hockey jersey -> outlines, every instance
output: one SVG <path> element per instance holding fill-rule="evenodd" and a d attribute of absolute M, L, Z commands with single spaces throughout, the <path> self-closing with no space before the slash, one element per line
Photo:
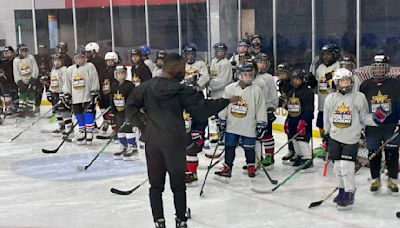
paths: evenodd
<path fill-rule="evenodd" d="M 63 66 L 59 68 L 58 69 L 54 68 L 51 70 L 50 75 L 50 81 L 49 90 L 53 93 L 62 93 L 63 89 L 64 82 L 66 78 L 67 72 L 67 67 Z"/>
<path fill-rule="evenodd" d="M 324 102 L 327 95 L 335 91 L 336 89 L 333 79 L 333 75 L 335 71 L 339 68 L 339 63 L 338 61 L 333 64 L 327 67 L 324 63 L 320 64 L 316 70 L 316 79 L 318 84 L 317 88 L 318 92 L 318 109 L 319 111 L 323 111 L 324 107 Z"/>
<path fill-rule="evenodd" d="M 223 95 L 225 87 L 231 83 L 232 81 L 232 70 L 231 63 L 225 58 L 223 59 L 213 58 L 211 62 L 210 71 L 210 79 L 209 83 L 211 91 L 211 98 L 221 98 Z"/>
<path fill-rule="evenodd" d="M 65 82 L 63 89 L 64 94 L 72 94 L 72 104 L 77 104 L 81 103 L 90 102 L 92 98 L 90 93 L 94 91 L 99 91 L 100 86 L 99 83 L 99 78 L 95 67 L 92 63 L 88 62 L 83 65 L 79 66 L 75 64 L 71 66 L 67 69 L 67 74 Z"/>
<path fill-rule="evenodd" d="M 389 123 L 396 123 L 399 121 L 400 113 L 400 81 L 396 79 L 392 78 L 388 78 L 381 82 L 377 82 L 373 79 L 369 79 L 363 82 L 360 87 L 360 91 L 366 96 L 368 103 L 369 107 L 369 111 L 374 113 L 379 106 L 389 115 L 385 118 L 384 124 Z"/>
<path fill-rule="evenodd" d="M 152 74 L 149 68 L 144 62 L 141 62 L 137 65 L 133 65 L 131 69 L 131 73 L 132 77 L 131 80 L 137 88 L 137 86 L 138 86 L 145 81 L 146 81 L 152 78 Z"/>
<path fill-rule="evenodd" d="M 122 84 L 118 83 L 114 83 L 112 86 L 111 92 L 113 101 L 112 108 L 113 106 L 113 112 L 116 113 L 121 113 L 125 112 L 126 105 L 126 101 L 129 95 L 135 87 L 134 84 L 129 81 L 124 81 Z"/>
<path fill-rule="evenodd" d="M 184 84 L 191 86 L 193 86 L 196 84 L 201 88 L 199 89 L 204 89 L 205 86 L 210 79 L 208 72 L 207 65 L 202 61 L 198 60 L 191 64 L 186 63 L 185 72 Z"/>
<path fill-rule="evenodd" d="M 324 132 L 328 132 L 331 138 L 339 142 L 347 144 L 354 144 L 358 142 L 360 138 L 362 129 L 367 125 L 370 126 L 376 126 L 368 107 L 368 103 L 363 93 L 357 91 L 354 91 L 344 94 L 337 92 L 329 94 L 325 100 L 324 115 Z"/>
<path fill-rule="evenodd" d="M 32 55 L 29 54 L 28 56 L 22 59 L 18 58 L 14 58 L 13 62 L 13 66 L 14 78 L 16 84 L 20 80 L 24 81 L 23 82 L 23 83 L 28 84 L 30 78 L 38 79 L 39 71 L 38 66 L 35 59 Z"/>
<path fill-rule="evenodd" d="M 250 85 L 243 88 L 239 85 L 239 81 L 229 84 L 225 89 L 224 93 L 223 98 L 229 98 L 233 96 L 239 96 L 241 97 L 240 101 L 234 104 L 230 104 L 223 110 L 218 114 L 220 118 L 227 121 L 226 128 L 226 132 L 248 137 L 255 138 L 256 136 L 256 126 L 258 122 L 267 122 L 267 114 L 265 104 L 265 98 L 259 86 L 255 84 Z"/>
<path fill-rule="evenodd" d="M 262 74 L 257 74 L 256 78 L 253 81 L 254 84 L 258 85 L 263 93 L 265 98 L 266 108 L 267 111 L 273 111 L 273 112 L 277 109 L 278 105 L 278 95 L 274 79 L 273 78 L 269 73 L 266 73 Z"/>

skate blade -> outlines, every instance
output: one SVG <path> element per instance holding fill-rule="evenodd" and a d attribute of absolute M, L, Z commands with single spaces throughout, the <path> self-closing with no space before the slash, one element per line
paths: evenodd
<path fill-rule="evenodd" d="M 302 169 L 304 170 L 300 170 L 300 173 L 306 174 L 307 173 L 314 173 L 315 171 L 315 169 Z"/>
<path fill-rule="evenodd" d="M 226 184 L 230 183 L 230 178 L 226 177 L 218 176 L 220 175 L 216 175 L 215 174 L 214 179 L 218 181 Z"/>
<path fill-rule="evenodd" d="M 123 160 L 122 156 L 114 156 L 114 158 L 112 159 L 117 160 Z"/>
<path fill-rule="evenodd" d="M 282 164 L 288 166 L 292 166 L 293 162 L 287 161 L 282 161 Z"/>
<path fill-rule="evenodd" d="M 343 211 L 352 210 L 352 205 L 344 206 L 346 207 L 337 205 L 336 208 L 338 211 Z"/>
<path fill-rule="evenodd" d="M 85 166 L 77 166 L 77 170 L 83 172 L 81 171 L 86 171 Z"/>
<path fill-rule="evenodd" d="M 381 188 L 376 191 L 371 192 L 373 196 L 379 195 L 381 192 Z"/>
<path fill-rule="evenodd" d="M 395 197 L 399 197 L 400 193 L 398 192 L 394 192 L 389 189 L 388 190 L 390 195 L 394 196 Z"/>
<path fill-rule="evenodd" d="M 199 185 L 198 181 L 192 181 L 194 182 L 186 183 L 186 187 L 197 187 Z"/>
<path fill-rule="evenodd" d="M 253 188 L 252 186 L 251 191 L 259 194 L 269 194 L 273 192 L 271 189 L 261 189 Z"/>

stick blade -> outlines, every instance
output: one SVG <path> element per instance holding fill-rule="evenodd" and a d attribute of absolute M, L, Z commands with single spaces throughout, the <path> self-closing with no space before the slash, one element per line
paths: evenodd
<path fill-rule="evenodd" d="M 52 150 L 42 149 L 42 152 L 48 154 L 56 153 L 59 151 L 57 150 Z"/>
<path fill-rule="evenodd" d="M 273 185 L 277 185 L 278 183 L 278 181 L 276 180 L 271 180 L 271 182 Z"/>
<path fill-rule="evenodd" d="M 265 190 L 266 189 L 263 190 L 255 188 L 252 187 L 251 190 L 252 191 L 259 194 L 269 194 L 273 192 L 271 189 Z"/>
<path fill-rule="evenodd" d="M 120 195 L 128 195 L 132 193 L 132 191 L 124 191 L 113 188 L 110 189 L 111 193 L 112 193 Z"/>
<path fill-rule="evenodd" d="M 77 166 L 77 170 L 83 172 L 81 171 L 86 171 L 87 167 L 86 169 L 86 166 Z"/>
<path fill-rule="evenodd" d="M 311 208 L 316 207 L 322 204 L 323 201 L 322 200 L 320 201 L 312 202 L 309 206 L 308 208 Z"/>

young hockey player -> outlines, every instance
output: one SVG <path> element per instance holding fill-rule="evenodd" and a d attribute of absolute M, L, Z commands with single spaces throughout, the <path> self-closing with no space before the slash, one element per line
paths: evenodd
<path fill-rule="evenodd" d="M 52 104 L 53 106 L 58 105 L 54 108 L 57 118 L 58 128 L 51 133 L 55 136 L 59 136 L 61 134 L 65 135 L 69 133 L 72 129 L 72 120 L 69 112 L 71 104 L 70 105 L 71 100 L 71 96 L 64 97 L 63 90 L 63 86 L 66 79 L 67 73 L 67 67 L 63 65 L 62 61 L 62 57 L 58 54 L 54 54 L 52 57 L 52 69 L 50 75 L 50 81 L 49 88 L 50 94 L 47 98 Z M 59 104 L 60 100 L 62 103 Z"/>
<path fill-rule="evenodd" d="M 371 112 L 375 112 L 379 108 L 383 109 L 388 115 L 383 124 L 377 127 L 366 127 L 366 139 L 367 149 L 372 153 L 384 142 L 392 136 L 399 122 L 400 112 L 400 84 L 399 80 L 387 77 L 390 69 L 389 58 L 383 54 L 376 54 L 371 67 L 373 77 L 363 82 L 360 87 L 360 92 L 364 93 L 368 101 L 369 107 Z M 386 164 L 388 171 L 388 175 L 387 188 L 393 193 L 398 193 L 399 189 L 397 185 L 399 156 L 399 137 L 397 137 L 387 145 L 384 149 Z M 379 191 L 381 187 L 381 183 L 380 176 L 382 153 L 380 153 L 369 162 L 371 175 L 373 181 L 370 188 L 370 191 L 375 193 Z"/>
<path fill-rule="evenodd" d="M 152 73 L 153 78 L 154 77 L 158 77 L 161 76 L 163 64 L 164 59 L 167 54 L 165 51 L 161 50 L 156 52 L 156 60 L 155 64 L 156 66 Z"/>
<path fill-rule="evenodd" d="M 262 139 L 256 142 L 256 150 L 257 156 L 261 159 L 264 155 L 264 157 L 261 161 L 264 166 L 268 169 L 272 169 L 275 161 L 274 160 L 274 155 L 273 157 L 275 145 L 274 140 L 272 133 L 272 123 L 276 118 L 274 113 L 278 106 L 278 95 L 275 82 L 272 76 L 267 72 L 269 68 L 270 64 L 268 57 L 265 53 L 260 53 L 256 55 L 255 59 L 257 66 L 258 72 L 253 82 L 260 87 L 264 95 L 265 99 L 265 103 L 267 115 L 267 128 L 265 133 Z M 263 145 L 261 146 L 260 141 Z M 261 150 L 264 148 L 264 151 Z"/>
<path fill-rule="evenodd" d="M 142 45 L 141 47 L 140 45 L 140 49 L 141 57 L 142 61 L 147 65 L 151 73 L 152 72 L 153 72 L 156 67 L 155 63 L 149 58 L 150 52 L 150 47 L 149 47 L 146 45 Z"/>
<path fill-rule="evenodd" d="M 95 67 L 92 63 L 86 62 L 85 55 L 85 49 L 81 48 L 76 51 L 74 57 L 75 64 L 71 66 L 67 69 L 67 74 L 63 90 L 65 96 L 72 96 L 72 109 L 78 122 L 79 128 L 79 133 L 77 139 L 77 144 L 82 145 L 86 142 L 87 146 L 92 144 L 94 124 L 94 116 L 93 112 L 98 94 L 99 88 L 99 78 Z"/>
<path fill-rule="evenodd" d="M 287 105 L 288 115 L 284 125 L 285 131 L 289 136 L 289 138 L 293 138 L 297 132 L 300 134 L 292 141 L 296 157 L 292 166 L 300 166 L 302 165 L 312 158 L 312 152 L 309 143 L 312 132 L 312 123 L 314 107 L 314 92 L 306 86 L 304 81 L 306 74 L 304 70 L 296 70 L 292 72 L 291 83 L 294 89 L 288 92 L 288 103 Z M 302 172 L 313 172 L 313 164 L 311 160 L 308 165 L 304 166 Z"/>
<path fill-rule="evenodd" d="M 119 159 L 128 160 L 139 159 L 135 135 L 130 124 L 123 126 L 123 129 L 120 129 L 122 125 L 126 118 L 125 117 L 126 100 L 131 92 L 135 87 L 132 82 L 126 80 L 127 76 L 127 70 L 125 66 L 120 65 L 115 68 L 114 76 L 118 83 L 113 83 L 111 91 L 113 102 L 112 106 L 116 125 L 116 131 L 120 130 L 117 134 L 121 146 L 118 152 L 114 153 L 114 159 Z"/>
<path fill-rule="evenodd" d="M 106 65 L 105 61 L 99 54 L 99 50 L 100 48 L 98 43 L 94 42 L 89 42 L 85 47 L 85 54 L 87 62 L 88 62 L 92 63 L 95 67 L 98 75 L 99 75 L 106 69 Z"/>
<path fill-rule="evenodd" d="M 73 63 L 72 59 L 71 58 L 67 53 L 68 49 L 68 44 L 66 42 L 60 41 L 57 46 L 57 50 L 61 57 L 63 62 L 64 66 L 68 67 L 72 65 Z"/>
<path fill-rule="evenodd" d="M 112 105 L 112 98 L 111 89 L 114 83 L 118 83 L 114 76 L 115 72 L 115 68 L 118 62 L 118 55 L 114 52 L 108 52 L 105 56 L 106 65 L 107 65 L 106 69 L 99 75 L 100 86 L 99 97 L 99 107 L 102 113 L 107 108 Z M 111 123 L 110 111 L 103 116 L 104 122 L 100 130 L 99 135 L 106 136 L 109 127 Z"/>
<path fill-rule="evenodd" d="M 227 53 L 227 47 L 225 43 L 216 43 L 213 48 L 214 48 L 215 55 L 211 62 L 210 69 L 210 82 L 209 80 L 211 98 L 221 98 L 223 95 L 225 87 L 232 82 L 232 69 L 231 65 L 229 61 L 226 57 Z"/>
<path fill-rule="evenodd" d="M 383 112 L 372 115 L 369 110 L 367 101 L 364 95 L 353 88 L 354 82 L 352 72 L 344 68 L 339 68 L 334 73 L 333 78 L 337 91 L 330 94 L 325 98 L 324 115 L 324 127 L 325 137 L 328 141 L 329 152 L 329 156 L 334 162 L 334 172 L 338 181 L 339 193 L 334 200 L 337 204 L 337 209 L 342 210 L 351 209 L 351 206 L 354 202 L 354 195 L 356 190 L 355 181 L 355 163 L 357 158 L 358 144 L 361 134 L 361 132 L 365 125 L 376 126 L 374 119 L 379 122 L 377 116 L 385 117 Z M 376 112 L 380 112 L 378 108 Z"/>
<path fill-rule="evenodd" d="M 257 34 L 255 34 L 251 36 L 251 49 L 250 54 L 254 56 L 255 58 L 258 54 L 262 53 L 266 54 L 269 58 L 270 65 L 274 63 L 274 61 L 272 57 L 273 56 L 272 53 L 267 52 L 263 42 L 263 38 L 259 35 Z M 274 68 L 273 66 L 268 69 L 267 68 L 267 72 L 270 74 L 273 74 Z"/>
<path fill-rule="evenodd" d="M 142 83 L 152 78 L 152 76 L 151 72 L 149 68 L 143 61 L 141 56 L 141 52 L 139 49 L 135 48 L 131 50 L 131 59 L 133 64 L 131 70 L 131 76 L 132 76 L 131 80 L 134 84 L 136 88 L 138 86 Z"/>
<path fill-rule="evenodd" d="M 153 217 L 156 228 L 165 228 L 165 222 L 162 195 L 166 179 L 166 172 L 168 174 L 175 204 L 176 224 L 176 228 L 187 228 L 186 205 L 185 168 L 186 164 L 185 151 L 188 144 L 189 138 L 186 132 L 182 114 L 184 109 L 201 119 L 205 119 L 223 109 L 230 102 L 234 103 L 238 101 L 238 97 L 233 97 L 228 100 L 226 99 L 208 100 L 196 91 L 181 84 L 185 74 L 185 59 L 174 52 L 165 56 L 162 77 L 156 77 L 134 89 L 133 93 L 129 96 L 127 104 L 127 115 L 132 122 L 138 125 L 135 120 L 138 115 L 142 107 L 146 107 L 146 111 L 148 119 L 147 123 L 141 136 L 146 143 L 146 156 L 149 180 L 151 186 L 149 194 Z"/>
<path fill-rule="evenodd" d="M 291 81 L 292 67 L 287 63 L 282 63 L 277 66 L 277 70 L 278 78 L 277 84 L 280 95 L 278 99 L 278 107 L 280 107 L 286 110 L 287 110 L 288 100 L 289 100 L 288 95 L 288 94 L 293 88 Z M 288 150 L 287 154 L 282 157 L 282 160 L 283 164 L 290 164 L 290 160 L 294 157 L 295 151 L 294 153 L 293 143 L 289 142 L 288 146 Z M 289 136 L 287 133 L 288 139 L 289 140 L 290 140 Z"/>
<path fill-rule="evenodd" d="M 241 140 L 241 144 L 245 152 L 247 167 L 247 175 L 252 178 L 255 177 L 255 145 L 256 139 L 261 139 L 264 135 L 267 124 L 267 114 L 265 104 L 265 98 L 263 92 L 259 86 L 253 83 L 257 68 L 254 62 L 250 60 L 243 65 L 241 69 L 241 74 L 238 82 L 235 82 L 229 85 L 225 88 L 224 97 L 226 98 L 232 96 L 239 96 L 242 98 L 236 103 L 231 104 L 218 114 L 221 120 L 221 126 L 226 126 L 225 133 L 225 162 L 220 170 L 215 172 L 217 181 L 228 182 L 231 176 L 235 154 L 235 150 L 238 145 L 240 138 Z"/>
<path fill-rule="evenodd" d="M 4 57 L 0 62 L 0 71 L 4 72 L 0 75 L 0 82 L 3 86 L 5 103 L 4 109 L 5 107 L 7 114 L 11 114 L 15 113 L 16 109 L 14 103 L 17 104 L 18 102 L 18 89 L 17 85 L 14 80 L 13 69 L 13 62 L 15 55 L 14 49 L 10 46 L 5 46 L 3 52 Z"/>
<path fill-rule="evenodd" d="M 50 73 L 52 68 L 52 62 L 50 56 L 49 51 L 46 45 L 40 44 L 38 46 L 38 54 L 34 55 L 36 61 L 38 66 L 39 71 L 38 80 L 36 84 L 36 90 L 35 109 L 35 113 L 40 113 L 40 109 L 43 93 L 44 92 L 46 93 L 46 97 L 52 93 L 49 90 L 50 77 Z"/>
<path fill-rule="evenodd" d="M 338 60 L 339 58 L 340 52 L 338 48 L 335 44 L 327 44 L 322 47 L 320 54 L 320 58 L 322 62 L 316 69 L 315 78 L 317 80 L 318 98 L 318 114 L 316 124 L 319 129 L 320 129 L 320 133 L 321 137 L 324 135 L 323 130 L 323 116 L 324 102 L 327 95 L 335 91 L 335 87 L 332 76 L 335 70 L 339 68 L 339 64 Z"/>
<path fill-rule="evenodd" d="M 18 57 L 13 60 L 13 64 L 14 80 L 18 87 L 19 101 L 19 105 L 18 116 L 23 118 L 26 115 L 33 117 L 33 113 L 35 106 L 35 91 L 37 80 L 39 73 L 38 67 L 34 57 L 28 53 L 28 47 L 23 44 L 19 44 L 17 48 Z"/>
<path fill-rule="evenodd" d="M 237 81 L 240 74 L 239 70 L 242 64 L 243 65 L 247 60 L 252 59 L 253 61 L 254 57 L 254 56 L 250 54 L 249 49 L 250 45 L 250 41 L 246 39 L 243 39 L 238 42 L 237 51 L 237 53 L 234 53 L 230 59 L 228 60 L 231 62 L 233 75 L 233 81 Z"/>
<path fill-rule="evenodd" d="M 195 46 L 193 45 L 186 45 L 182 50 L 182 56 L 184 57 L 186 61 L 186 65 L 185 69 L 186 73 L 184 78 L 183 83 L 189 86 L 193 86 L 194 87 L 200 91 L 204 89 L 207 83 L 210 79 L 207 66 L 204 61 L 200 60 L 196 60 L 196 54 L 197 50 Z"/>

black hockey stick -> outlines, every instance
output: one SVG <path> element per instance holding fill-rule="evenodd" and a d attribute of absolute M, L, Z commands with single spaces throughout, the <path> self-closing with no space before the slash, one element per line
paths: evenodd
<path fill-rule="evenodd" d="M 296 133 L 293 137 L 289 139 L 286 143 L 277 150 L 273 155 L 275 155 L 280 152 L 283 148 L 295 139 L 299 134 L 300 133 Z"/>
<path fill-rule="evenodd" d="M 391 138 L 390 138 L 386 141 L 376 150 L 368 157 L 369 158 L 362 163 L 361 162 L 361 166 L 357 167 L 355 171 L 355 173 L 357 172 L 363 167 L 377 155 L 383 150 L 386 145 L 396 138 L 399 134 L 399 132 L 395 132 L 397 133 L 393 134 Z M 334 187 L 336 188 L 331 192 L 322 200 L 314 202 L 311 203 L 308 208 L 311 208 L 316 207 L 320 205 L 327 200 L 338 190 L 338 187 Z"/>
<path fill-rule="evenodd" d="M 83 166 L 77 166 L 77 170 L 80 171 L 86 171 L 100 155 L 102 153 L 103 153 L 107 146 L 112 142 L 113 138 L 112 136 L 107 142 L 96 155 L 87 165 Z M 120 127 L 118 131 L 113 132 L 112 135 L 113 136 L 120 132 L 124 127 L 124 126 L 128 124 L 125 121 Z"/>
<path fill-rule="evenodd" d="M 68 138 L 71 133 L 74 132 L 74 128 L 77 126 L 78 122 L 78 120 L 72 127 L 70 131 L 64 136 L 63 135 L 63 140 L 56 149 L 52 150 L 42 149 L 42 152 L 48 154 L 55 153 L 59 152 L 58 151 Z M 111 106 L 109 107 L 95 119 L 95 121 L 106 113 L 111 109 Z M 91 102 L 85 107 L 84 112 L 92 105 L 95 103 Z"/>
<path fill-rule="evenodd" d="M 399 218 L 400 218 L 400 211 L 396 213 L 396 217 Z"/>
<path fill-rule="evenodd" d="M 215 148 L 211 159 L 209 165 L 207 169 L 206 175 L 201 188 L 200 193 L 199 195 L 202 196 L 205 184 L 209 173 L 212 167 L 213 161 L 217 150 L 220 143 L 223 138 L 223 134 L 222 134 L 220 139 L 219 139 L 217 144 Z"/>
<path fill-rule="evenodd" d="M 33 121 L 30 125 L 20 132 L 15 136 L 9 140 L 8 141 L 4 141 L 9 143 L 16 139 L 21 135 L 31 128 L 34 124 L 35 124 L 44 116 L 55 108 L 60 105 L 61 102 L 58 102 L 57 104 L 45 113 L 37 118 L 37 119 Z"/>
<path fill-rule="evenodd" d="M 260 165 L 267 177 L 271 183 L 271 184 L 276 185 L 278 184 L 278 181 L 271 178 L 265 167 L 262 163 L 259 157 L 256 154 L 256 159 L 258 164 Z M 261 146 L 262 149 L 263 147 L 262 148 L 262 143 L 260 140 Z"/>
<path fill-rule="evenodd" d="M 277 185 L 273 188 L 269 190 L 262 190 L 254 188 L 251 188 L 251 191 L 258 193 L 263 194 L 271 193 L 275 191 L 280 187 L 286 183 L 289 180 L 296 174 L 300 171 L 305 167 L 312 163 L 315 157 L 312 157 L 312 159 L 307 160 L 304 164 L 300 166 L 292 173 L 283 180 Z"/>
<path fill-rule="evenodd" d="M 116 189 L 117 188 L 112 188 L 110 189 L 111 193 L 112 193 L 120 195 L 129 195 L 135 191 L 140 187 L 145 184 L 148 180 L 148 178 L 147 178 L 144 180 L 139 184 L 132 189 L 130 190 L 125 191 Z"/>

